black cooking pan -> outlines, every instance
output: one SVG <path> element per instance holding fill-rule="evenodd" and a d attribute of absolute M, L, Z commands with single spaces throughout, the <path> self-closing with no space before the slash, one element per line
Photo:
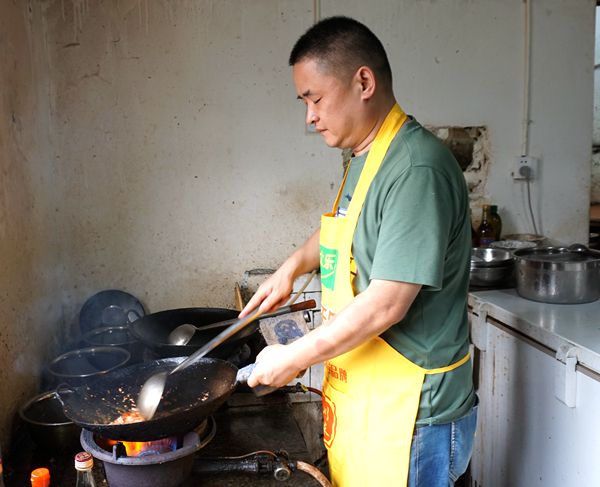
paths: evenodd
<path fill-rule="evenodd" d="M 167 310 L 147 315 L 129 324 L 130 333 L 161 358 L 188 356 L 224 330 L 219 328 L 196 332 L 188 345 L 181 346 L 169 344 L 169 334 L 177 327 L 185 323 L 189 323 L 200 327 L 222 321 L 236 318 L 240 312 L 235 310 L 219 308 L 182 308 L 178 309 Z M 211 357 L 226 359 L 236 352 L 258 329 L 258 322 L 253 322 L 207 355 Z"/>
<path fill-rule="evenodd" d="M 88 384 L 75 388 L 60 385 L 57 392 L 66 416 L 79 426 L 110 439 L 128 441 L 147 441 L 186 433 L 198 426 L 202 421 L 222 405 L 235 389 L 238 369 L 229 362 L 218 359 L 204 358 L 177 373 L 170 376 L 157 412 L 151 420 L 125 424 L 110 424 L 124 413 L 131 411 L 146 379 L 158 372 L 171 369 L 182 361 L 184 357 L 163 359 L 142 363 L 119 369 Z"/>

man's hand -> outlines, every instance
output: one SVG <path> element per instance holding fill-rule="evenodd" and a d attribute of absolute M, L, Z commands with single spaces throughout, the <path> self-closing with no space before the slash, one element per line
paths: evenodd
<path fill-rule="evenodd" d="M 293 289 L 293 284 L 296 277 L 319 267 L 319 230 L 317 230 L 307 240 L 295 253 L 290 256 L 276 272 L 263 283 L 238 316 L 242 318 L 247 315 L 254 309 L 258 307 L 262 313 L 273 311 L 287 302 Z"/>
<path fill-rule="evenodd" d="M 294 362 L 294 355 L 292 347 L 277 344 L 271 346 L 265 347 L 258 355 L 256 359 L 256 366 L 248 380 L 248 385 L 251 387 L 261 384 L 278 387 L 284 386 L 298 376 L 302 369 L 297 366 Z"/>
<path fill-rule="evenodd" d="M 265 313 L 275 310 L 286 303 L 290 296 L 293 287 L 294 277 L 283 266 L 261 284 L 257 291 L 250 300 L 238 316 L 242 318 L 248 314 L 254 309 L 259 306 L 261 311 Z"/>

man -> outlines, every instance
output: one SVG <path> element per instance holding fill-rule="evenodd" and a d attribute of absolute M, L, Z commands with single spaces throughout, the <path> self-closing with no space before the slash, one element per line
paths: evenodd
<path fill-rule="evenodd" d="M 306 104 L 306 124 L 312 124 L 329 146 L 352 150 L 353 156 L 331 213 L 323 215 L 320 228 L 260 287 L 240 316 L 257 306 L 266 311 L 275 309 L 289 298 L 294 278 L 321 266 L 323 325 L 288 346 L 268 346 L 258 355 L 256 368 L 247 383 L 283 386 L 314 363 L 326 361 L 323 395 L 324 436 L 333 485 L 386 487 L 402 485 L 432 487 L 451 485 L 465 470 L 470 457 L 476 418 L 475 402 L 468 351 L 468 333 L 466 307 L 470 252 L 470 230 L 467 189 L 461 170 L 449 151 L 416 121 L 405 115 L 394 99 L 390 66 L 383 45 L 367 27 L 347 17 L 332 17 L 315 24 L 297 42 L 289 57 L 298 98 Z"/>

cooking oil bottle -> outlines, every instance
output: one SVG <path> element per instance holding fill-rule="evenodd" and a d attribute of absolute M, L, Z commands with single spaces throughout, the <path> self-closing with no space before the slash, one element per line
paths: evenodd
<path fill-rule="evenodd" d="M 491 217 L 491 209 L 490 205 L 483 205 L 482 210 L 482 219 L 479 227 L 477 232 L 479 241 L 479 247 L 488 247 L 492 242 L 496 240 L 494 228 L 492 224 Z"/>

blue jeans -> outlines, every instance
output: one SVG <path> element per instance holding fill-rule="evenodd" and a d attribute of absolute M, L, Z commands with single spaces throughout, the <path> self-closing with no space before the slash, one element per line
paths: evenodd
<path fill-rule="evenodd" d="M 478 405 L 476 405 L 469 413 L 453 422 L 439 425 L 424 426 L 416 428 L 412 441 L 408 483 L 408 487 L 452 487 L 457 479 L 465 472 L 471 457 L 476 426 Z"/>

